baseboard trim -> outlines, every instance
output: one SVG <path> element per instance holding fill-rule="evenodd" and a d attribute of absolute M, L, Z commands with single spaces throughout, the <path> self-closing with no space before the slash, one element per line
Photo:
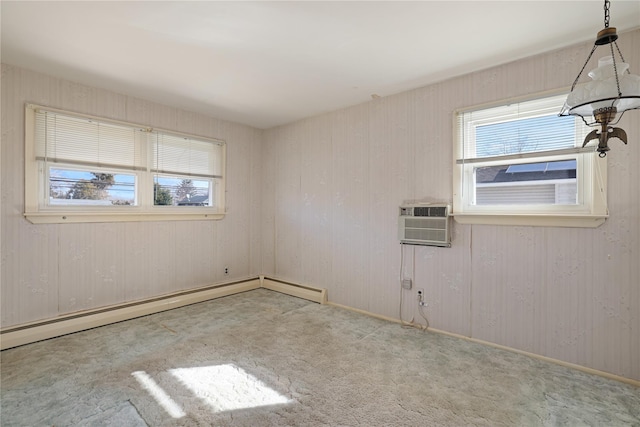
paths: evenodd
<path fill-rule="evenodd" d="M 277 279 L 260 276 L 261 287 L 293 296 L 301 298 L 322 304 L 327 304 L 327 291 L 326 289 L 309 286 Z"/>
<path fill-rule="evenodd" d="M 609 379 L 625 383 L 636 387 L 640 387 L 640 381 L 620 376 L 614 374 L 583 366 L 553 358 L 522 350 L 502 345 L 479 339 L 465 336 L 445 331 L 431 328 L 427 330 L 437 333 L 481 344 L 531 357 L 539 360 L 555 364 L 591 374 L 600 376 Z"/>
<path fill-rule="evenodd" d="M 523 355 L 536 359 L 573 369 L 590 374 L 599 376 L 634 386 L 640 388 L 640 381 L 606 372 L 541 355 L 475 338 L 470 337 L 429 327 L 425 329 L 423 325 L 406 325 L 413 326 L 419 329 L 452 337 L 480 344 Z M 406 323 L 397 319 L 355 308 L 331 302 L 325 304 L 344 309 L 401 325 Z"/>
<path fill-rule="evenodd" d="M 340 304 L 333 302 L 329 301 L 325 304 L 335 307 L 347 310 L 354 312 L 372 317 L 383 320 L 395 323 L 402 324 L 402 322 L 398 319 L 370 312 L 365 310 L 352 307 L 345 305 Z M 414 325 L 409 325 L 412 326 Z"/>
<path fill-rule="evenodd" d="M 252 278 L 241 281 L 209 286 L 192 290 L 174 293 L 155 298 L 132 303 L 118 305 L 80 312 L 41 321 L 10 327 L 0 331 L 0 350 L 6 349 L 97 327 L 193 304 L 260 288 L 262 283 L 259 278 Z"/>
<path fill-rule="evenodd" d="M 175 293 L 137 302 L 70 314 L 56 318 L 24 324 L 0 330 L 0 350 L 3 350 L 35 342 L 143 316 L 252 290 L 262 288 L 351 311 L 394 323 L 403 324 L 400 320 L 386 316 L 328 301 L 326 289 L 318 288 L 266 277 L 254 278 Z M 640 388 L 640 381 L 533 353 L 494 343 L 429 327 L 428 331 L 520 354 L 540 360 L 621 382 Z"/>

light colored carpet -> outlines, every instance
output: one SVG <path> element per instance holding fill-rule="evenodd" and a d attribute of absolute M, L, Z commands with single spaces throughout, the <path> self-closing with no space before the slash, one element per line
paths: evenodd
<path fill-rule="evenodd" d="M 282 426 L 532 426 L 545 425 L 640 426 L 640 389 L 517 354 L 434 333 L 402 328 L 398 325 L 334 307 L 324 306 L 267 290 L 260 289 L 1 352 L 1 426 Z"/>

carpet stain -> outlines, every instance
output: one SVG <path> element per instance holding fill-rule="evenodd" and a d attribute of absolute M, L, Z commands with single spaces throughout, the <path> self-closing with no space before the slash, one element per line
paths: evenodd
<path fill-rule="evenodd" d="M 160 326 L 174 334 L 176 334 L 178 333 L 174 330 L 170 328 L 163 324 L 160 324 Z"/>

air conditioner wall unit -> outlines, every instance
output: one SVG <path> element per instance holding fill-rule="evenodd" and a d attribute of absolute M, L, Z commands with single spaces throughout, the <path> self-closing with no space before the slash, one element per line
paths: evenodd
<path fill-rule="evenodd" d="M 450 247 L 450 220 L 449 215 L 450 209 L 450 205 L 444 204 L 414 204 L 400 206 L 400 210 L 398 222 L 398 234 L 400 242 L 404 244 Z"/>

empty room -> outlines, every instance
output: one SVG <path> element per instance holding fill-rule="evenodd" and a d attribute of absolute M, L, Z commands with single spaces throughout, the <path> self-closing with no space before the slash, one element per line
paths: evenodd
<path fill-rule="evenodd" d="M 632 0 L 516 1 L 1 1 L 0 286 L 0 426 L 640 426 L 640 2 Z"/>

